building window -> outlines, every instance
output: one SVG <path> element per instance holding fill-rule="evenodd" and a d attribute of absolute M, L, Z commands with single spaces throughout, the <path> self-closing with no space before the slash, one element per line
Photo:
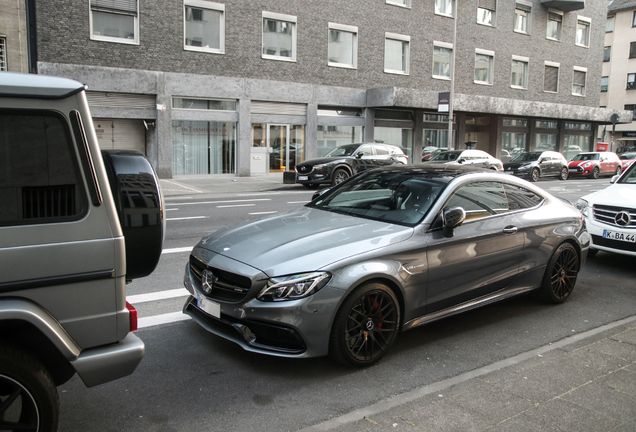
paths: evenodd
<path fill-rule="evenodd" d="M 601 92 L 608 92 L 609 78 L 608 76 L 603 76 L 601 79 Z"/>
<path fill-rule="evenodd" d="M 629 58 L 636 58 L 636 42 L 630 42 L 630 47 Z"/>
<path fill-rule="evenodd" d="M 609 16 L 611 17 L 607 17 L 606 26 L 606 32 L 613 32 L 614 28 L 615 17 L 613 16 Z"/>
<path fill-rule="evenodd" d="M 475 65 L 474 82 L 480 84 L 493 85 L 494 51 L 476 49 L 475 53 Z"/>
<path fill-rule="evenodd" d="M 8 70 L 6 54 L 6 38 L 2 37 L 0 37 L 0 71 L 6 71 Z"/>
<path fill-rule="evenodd" d="M 454 0 L 435 0 L 435 14 L 451 17 L 453 16 L 452 1 Z"/>
<path fill-rule="evenodd" d="M 403 7 L 410 8 L 411 6 L 411 0 L 386 0 L 386 4 L 389 4 Z"/>
<path fill-rule="evenodd" d="M 524 1 L 517 1 L 516 4 L 515 12 L 514 31 L 519 33 L 530 34 L 530 27 L 531 9 L 532 3 Z"/>
<path fill-rule="evenodd" d="M 587 68 L 578 67 L 574 67 L 573 79 L 572 94 L 578 96 L 585 96 L 586 78 Z"/>
<path fill-rule="evenodd" d="M 560 41 L 561 39 L 561 32 L 563 16 L 563 12 L 549 11 L 548 16 L 546 38 L 553 40 Z"/>
<path fill-rule="evenodd" d="M 496 4 L 496 0 L 479 0 L 477 14 L 477 22 L 483 25 L 494 26 L 495 24 Z"/>
<path fill-rule="evenodd" d="M 90 37 L 94 40 L 134 44 L 139 44 L 139 39 L 138 4 L 137 0 L 90 0 Z"/>
<path fill-rule="evenodd" d="M 609 62 L 611 59 L 611 46 L 608 46 L 604 47 L 604 54 L 603 61 L 605 62 Z"/>
<path fill-rule="evenodd" d="M 358 27 L 338 24 L 334 23 L 329 23 L 328 56 L 328 65 L 338 67 L 353 68 L 357 68 L 357 45 Z"/>
<path fill-rule="evenodd" d="M 624 109 L 628 111 L 633 111 L 633 115 L 631 119 L 636 120 L 636 105 L 632 104 L 627 104 L 629 105 L 624 105 Z"/>
<path fill-rule="evenodd" d="M 388 73 L 408 75 L 409 73 L 409 60 L 410 54 L 409 52 L 410 36 L 385 32 L 385 51 L 384 72 Z"/>
<path fill-rule="evenodd" d="M 511 81 L 511 87 L 523 89 L 527 89 L 528 85 L 528 70 L 529 58 L 525 57 L 517 56 L 512 56 Z"/>
<path fill-rule="evenodd" d="M 236 100 L 207 99 L 189 98 L 175 98 L 172 99 L 172 105 L 173 109 L 207 110 L 222 111 L 229 111 L 236 112 L 237 108 L 237 104 Z"/>
<path fill-rule="evenodd" d="M 225 5 L 203 0 L 184 0 L 184 49 L 188 50 L 215 53 L 223 54 L 225 50 Z"/>
<path fill-rule="evenodd" d="M 634 11 L 632 23 L 632 27 L 636 27 L 636 11 Z"/>
<path fill-rule="evenodd" d="M 296 61 L 297 17 L 289 15 L 282 14 L 263 11 L 262 14 L 263 22 L 262 45 L 262 58 L 268 59 L 290 61 Z"/>
<path fill-rule="evenodd" d="M 590 31 L 591 19 L 579 16 L 577 22 L 576 37 L 575 44 L 579 46 L 585 47 L 589 47 L 590 43 Z"/>
<path fill-rule="evenodd" d="M 636 73 L 628 73 L 627 78 L 627 84 L 626 89 L 636 89 Z"/>
<path fill-rule="evenodd" d="M 433 78 L 451 80 L 451 60 L 453 45 L 449 43 L 434 41 L 433 70 Z"/>
<path fill-rule="evenodd" d="M 222 174 L 227 173 L 235 173 L 236 161 L 236 137 L 237 123 L 231 122 L 183 121 L 172 121 L 173 157 L 172 166 L 174 175 Z"/>
<path fill-rule="evenodd" d="M 545 62 L 544 77 L 544 92 L 558 93 L 559 74 L 560 64 L 551 62 Z"/>
<path fill-rule="evenodd" d="M 337 126 L 317 125 L 317 157 L 324 157 L 328 152 L 341 145 L 363 142 L 363 126 Z"/>

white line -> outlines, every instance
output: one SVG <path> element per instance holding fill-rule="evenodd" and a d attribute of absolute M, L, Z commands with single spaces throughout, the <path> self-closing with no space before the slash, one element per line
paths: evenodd
<path fill-rule="evenodd" d="M 165 211 L 176 211 L 180 209 L 177 208 L 169 208 L 171 209 L 166 208 Z"/>
<path fill-rule="evenodd" d="M 181 288 L 177 289 L 154 292 L 143 294 L 129 296 L 128 295 L 126 299 L 129 303 L 134 304 L 160 300 L 180 297 L 190 295 L 186 288 Z"/>
<path fill-rule="evenodd" d="M 255 206 L 255 204 L 240 204 L 238 205 L 232 205 L 220 206 L 216 206 L 216 208 L 229 208 L 242 207 Z"/>
<path fill-rule="evenodd" d="M 305 203 L 310 202 L 306 200 L 304 201 L 299 201 L 287 202 L 287 204 L 294 204 Z"/>
<path fill-rule="evenodd" d="M 138 321 L 138 329 L 146 328 L 180 321 L 189 320 L 190 318 L 189 316 L 184 314 L 181 312 L 174 312 L 165 314 L 139 318 Z"/>
<path fill-rule="evenodd" d="M 166 218 L 166 221 L 172 221 L 183 220 L 198 219 L 207 218 L 207 216 L 197 216 L 193 217 L 189 217 L 173 218 Z"/>
<path fill-rule="evenodd" d="M 189 205 L 212 204 L 217 204 L 232 203 L 243 202 L 266 201 L 271 201 L 271 199 L 247 199 L 243 200 L 233 200 L 215 201 L 201 202 L 179 203 L 166 203 L 166 205 L 177 205 L 181 206 L 185 205 Z"/>
<path fill-rule="evenodd" d="M 189 252 L 194 248 L 192 247 L 183 247 L 179 248 L 175 248 L 167 249 L 162 250 L 162 254 L 177 253 L 185 252 Z"/>
<path fill-rule="evenodd" d="M 180 187 L 194 191 L 198 193 L 205 193 L 205 191 L 190 187 L 180 183 L 173 181 L 165 180 L 161 180 L 167 183 L 170 183 L 179 187 Z"/>
<path fill-rule="evenodd" d="M 266 212 L 261 212 L 247 213 L 250 215 L 259 215 L 270 214 L 277 213 L 277 211 L 270 211 Z"/>

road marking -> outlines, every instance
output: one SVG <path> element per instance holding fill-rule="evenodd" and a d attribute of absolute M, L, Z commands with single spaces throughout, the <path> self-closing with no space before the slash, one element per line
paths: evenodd
<path fill-rule="evenodd" d="M 191 319 L 188 315 L 186 315 L 181 312 L 174 312 L 165 314 L 152 316 L 148 317 L 142 317 L 138 319 L 138 329 L 146 328 L 166 324 L 176 322 L 183 321 Z"/>
<path fill-rule="evenodd" d="M 192 247 L 182 247 L 180 248 L 163 249 L 161 254 L 178 253 L 185 252 L 189 252 L 194 248 Z"/>
<path fill-rule="evenodd" d="M 287 204 L 295 204 L 306 203 L 310 201 L 293 201 L 291 202 L 287 202 Z"/>
<path fill-rule="evenodd" d="M 266 212 L 261 212 L 247 213 L 250 215 L 259 215 L 270 214 L 277 213 L 277 211 L 270 211 Z"/>
<path fill-rule="evenodd" d="M 147 302 L 160 300 L 180 297 L 190 295 L 186 288 L 181 288 L 177 289 L 154 292 L 143 294 L 127 296 L 126 300 L 132 304 L 137 304 Z"/>
<path fill-rule="evenodd" d="M 217 204 L 234 203 L 243 202 L 266 201 L 271 201 L 271 199 L 246 199 L 244 200 L 235 200 L 213 201 L 199 202 L 177 203 L 166 203 L 166 205 L 177 205 L 181 206 L 188 205 L 213 204 Z"/>
<path fill-rule="evenodd" d="M 205 193 L 206 191 L 190 187 L 178 182 L 166 180 L 162 180 L 163 182 L 172 184 L 176 186 L 191 190 L 192 191 L 199 193 Z"/>
<path fill-rule="evenodd" d="M 197 219 L 208 218 L 208 216 L 196 216 L 192 217 L 188 217 L 172 218 L 166 218 L 166 221 L 171 221 L 186 220 Z"/>
<path fill-rule="evenodd" d="M 172 208 L 168 209 L 165 209 L 165 211 L 176 211 L 180 209 L 177 208 Z"/>
<path fill-rule="evenodd" d="M 230 205 L 220 206 L 216 206 L 216 208 L 229 208 L 242 207 L 255 206 L 255 204 L 239 204 L 237 205 Z"/>

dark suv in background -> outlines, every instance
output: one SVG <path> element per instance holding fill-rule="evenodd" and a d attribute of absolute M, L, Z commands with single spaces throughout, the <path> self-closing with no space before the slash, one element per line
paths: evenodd
<path fill-rule="evenodd" d="M 562 154 L 554 151 L 540 151 L 536 152 L 529 152 L 521 153 L 515 157 L 508 163 L 504 163 L 504 173 L 511 174 L 535 182 L 542 177 L 557 177 L 562 180 L 567 180 L 569 173 L 568 166 L 568 162 Z"/>
<path fill-rule="evenodd" d="M 323 184 L 336 185 L 359 172 L 377 167 L 395 164 L 406 164 L 408 158 L 401 148 L 393 145 L 377 143 L 357 143 L 336 147 L 323 157 L 308 160 L 296 165 L 296 182 L 310 189 L 316 188 Z"/>

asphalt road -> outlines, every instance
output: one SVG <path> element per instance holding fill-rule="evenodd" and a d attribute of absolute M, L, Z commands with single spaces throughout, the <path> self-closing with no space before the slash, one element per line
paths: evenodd
<path fill-rule="evenodd" d="M 164 253 L 155 274 L 129 285 L 128 297 L 140 313 L 140 329 L 137 333 L 146 343 L 146 356 L 133 375 L 98 387 L 86 388 L 77 377 L 59 388 L 62 406 L 60 431 L 293 431 L 366 406 L 398 394 L 460 374 L 632 315 L 636 309 L 636 269 L 633 258 L 603 253 L 590 260 L 580 274 L 574 293 L 565 304 L 550 307 L 529 297 L 517 298 L 431 324 L 400 335 L 390 353 L 378 364 L 363 370 L 346 368 L 327 359 L 289 360 L 247 353 L 237 346 L 208 333 L 179 313 L 185 298 L 182 280 L 189 249 L 205 234 L 223 226 L 246 219 L 290 210 L 308 201 L 312 192 L 299 188 L 274 193 L 208 198 L 204 197 L 168 199 L 168 228 Z M 549 192 L 574 202 L 582 195 L 609 186 L 609 179 L 578 180 L 542 181 L 538 184 Z"/>

